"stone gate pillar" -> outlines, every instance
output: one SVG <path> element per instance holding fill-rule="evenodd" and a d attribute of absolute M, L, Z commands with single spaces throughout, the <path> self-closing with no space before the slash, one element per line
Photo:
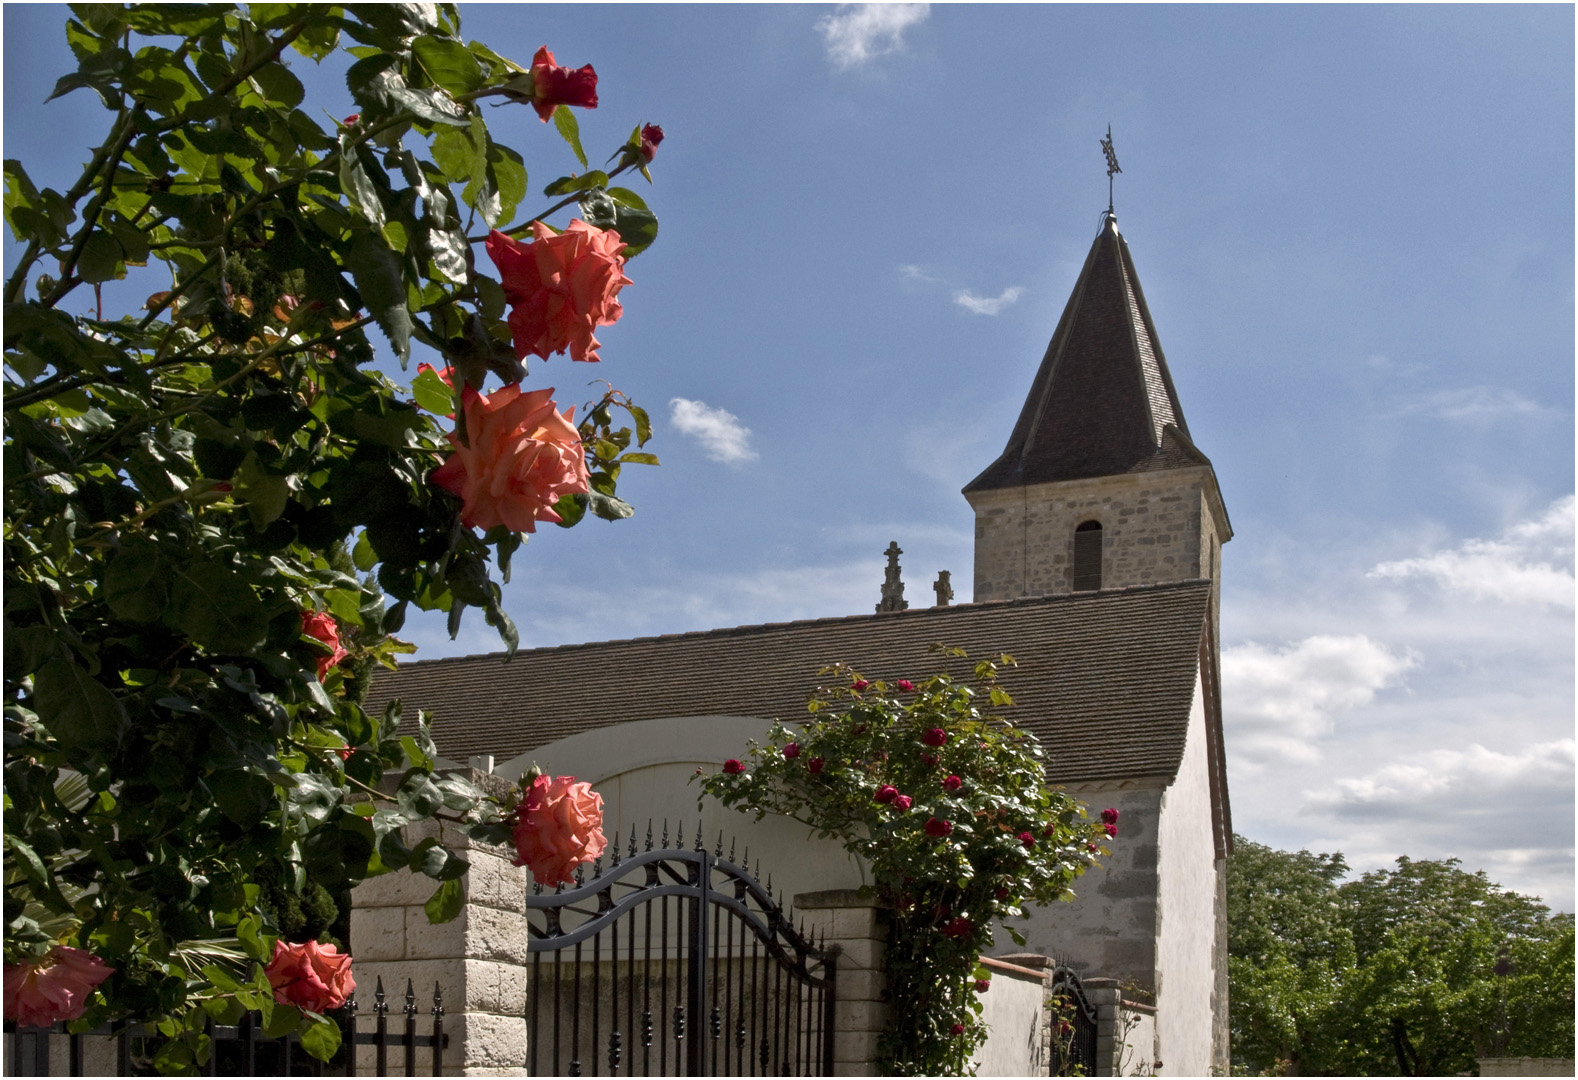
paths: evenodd
<path fill-rule="evenodd" d="M 814 940 L 838 947 L 835 987 L 834 1075 L 871 1076 L 881 1073 L 876 1043 L 887 1021 L 885 958 L 886 936 L 879 920 L 879 901 L 861 896 L 856 890 L 832 890 L 796 895 L 793 900 L 794 913 Z"/>

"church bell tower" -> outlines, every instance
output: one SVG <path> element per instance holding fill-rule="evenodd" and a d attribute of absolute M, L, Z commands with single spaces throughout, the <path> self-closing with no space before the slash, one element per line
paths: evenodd
<path fill-rule="evenodd" d="M 974 599 L 979 602 L 1218 578 L 1220 547 L 1233 535 L 1212 465 L 1193 443 L 1126 244 L 1109 207 L 1002 455 L 962 490 L 975 512 Z"/>

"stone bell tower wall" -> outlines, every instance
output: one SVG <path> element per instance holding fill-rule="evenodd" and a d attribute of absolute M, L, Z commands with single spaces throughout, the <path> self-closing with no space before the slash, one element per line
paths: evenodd
<path fill-rule="evenodd" d="M 974 601 L 981 602 L 1073 592 L 1074 533 L 1077 526 L 1093 519 L 1102 525 L 1102 590 L 1218 577 L 1221 537 L 1230 534 L 1210 466 L 1149 471 L 965 492 L 976 514 L 974 581 Z"/>

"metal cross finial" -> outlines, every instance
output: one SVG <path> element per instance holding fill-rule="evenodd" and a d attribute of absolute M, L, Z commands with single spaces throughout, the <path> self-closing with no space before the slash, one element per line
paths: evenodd
<path fill-rule="evenodd" d="M 1101 146 L 1107 162 L 1107 174 L 1109 178 L 1109 203 L 1108 214 L 1112 215 L 1114 211 L 1113 200 L 1113 175 L 1122 172 L 1114 151 L 1111 129 L 1109 124 L 1106 137 L 1101 140 Z"/>

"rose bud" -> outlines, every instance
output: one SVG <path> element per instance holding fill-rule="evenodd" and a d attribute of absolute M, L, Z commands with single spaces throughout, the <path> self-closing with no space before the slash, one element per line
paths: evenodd
<path fill-rule="evenodd" d="M 864 679 L 858 679 L 852 683 L 852 689 L 856 691 L 864 691 L 870 685 L 868 681 Z"/>
<path fill-rule="evenodd" d="M 914 689 L 914 685 L 911 681 L 904 679 L 899 679 L 896 684 L 897 688 L 902 692 L 912 692 Z"/>
<path fill-rule="evenodd" d="M 647 124 L 642 127 L 639 153 L 643 162 L 650 163 L 655 156 L 658 145 L 664 140 L 664 132 L 660 126 L 653 124 Z"/>
<path fill-rule="evenodd" d="M 964 1024 L 955 1023 L 950 1029 L 952 1036 L 959 1036 L 964 1034 L 966 1030 Z"/>
<path fill-rule="evenodd" d="M 1033 849 L 1036 843 L 1036 839 L 1030 831 L 1025 831 L 1018 834 L 1018 839 L 1026 849 Z"/>
<path fill-rule="evenodd" d="M 725 774 L 734 775 L 744 772 L 744 767 L 740 761 L 736 759 L 727 759 L 723 766 L 723 771 Z"/>
<path fill-rule="evenodd" d="M 1103 827 L 1108 837 L 1115 837 L 1118 833 L 1118 827 L 1114 824 L 1108 824 Z"/>
<path fill-rule="evenodd" d="M 1095 853 L 1099 851 L 1098 845 L 1093 841 L 1086 843 L 1086 848 L 1088 852 Z"/>
<path fill-rule="evenodd" d="M 596 90 L 597 76 L 591 65 L 586 65 L 577 70 L 557 65 L 553 54 L 544 45 L 535 53 L 530 71 L 533 85 L 532 104 L 540 119 L 546 123 L 560 104 L 596 109 L 598 102 Z"/>
<path fill-rule="evenodd" d="M 948 736 L 945 730 L 940 728 L 934 728 L 926 730 L 921 737 L 921 740 L 924 745 L 932 747 L 941 747 L 947 742 Z"/>
<path fill-rule="evenodd" d="M 984 993 L 990 988 L 990 981 L 987 979 L 977 979 L 974 983 L 974 988 L 977 993 Z"/>
<path fill-rule="evenodd" d="M 791 742 L 784 746 L 782 752 L 784 758 L 792 760 L 800 756 L 801 750 L 797 743 Z"/>

